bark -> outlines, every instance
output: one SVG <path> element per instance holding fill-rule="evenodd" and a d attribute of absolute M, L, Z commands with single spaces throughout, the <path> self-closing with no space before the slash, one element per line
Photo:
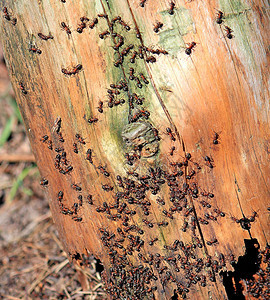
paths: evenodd
<path fill-rule="evenodd" d="M 139 0 L 89 1 L 31 1 L 21 0 L 8 3 L 1 1 L 1 6 L 8 9 L 1 19 L 1 41 L 16 97 L 39 169 L 44 180 L 44 190 L 65 249 L 71 258 L 83 264 L 86 256 L 91 254 L 100 259 L 104 267 L 104 280 L 112 298 L 126 298 L 128 293 L 139 298 L 170 299 L 178 289 L 179 296 L 184 297 L 191 280 L 188 296 L 197 299 L 223 299 L 242 294 L 241 290 L 230 291 L 230 284 L 225 282 L 242 263 L 250 255 L 247 249 L 264 248 L 269 238 L 268 222 L 269 188 L 269 155 L 270 151 L 269 122 L 269 7 L 266 2 L 257 0 L 252 2 L 223 1 L 219 4 L 208 1 L 175 2 L 174 14 L 170 14 L 168 0 L 157 1 L 147 0 L 143 9 Z M 195 264 L 200 257 L 204 266 L 196 273 Z M 115 242 L 122 237 L 117 228 L 126 231 L 124 242 Z M 52 35 L 53 39 L 42 40 L 37 34 Z M 164 23 L 156 34 L 153 29 L 157 22 Z M 126 24 L 116 21 L 112 27 L 112 20 L 119 15 Z M 117 192 L 127 192 L 120 199 L 117 209 Z M 84 29 L 80 18 L 84 16 L 89 18 Z M 119 56 L 124 49 L 129 53 L 119 62 Z M 120 91 L 119 95 L 110 96 L 108 89 Z M 110 88 L 111 84 L 118 84 L 123 81 L 121 89 Z M 98 22 L 93 29 L 88 28 L 96 17 Z M 133 64 L 130 60 L 135 50 L 138 53 Z M 218 9 L 224 13 L 218 25 Z M 226 266 L 222 266 L 220 253 L 224 255 Z M 157 222 L 168 222 L 168 226 L 160 227 Z M 164 199 L 165 206 L 156 201 L 158 197 Z M 107 14 L 109 18 L 97 17 L 98 14 Z M 163 273 L 157 272 L 163 267 L 168 267 Z M 216 269 L 214 260 L 218 261 L 220 268 Z M 126 230 L 133 224 L 137 229 Z M 141 104 L 134 94 L 143 99 Z M 205 226 L 200 218 L 210 223 Z M 160 55 L 152 53 L 159 48 Z M 144 75 L 149 84 L 144 81 L 140 74 Z M 194 284 L 196 274 L 200 281 Z M 153 246 L 148 243 L 157 238 Z M 100 101 L 104 102 L 101 114 Z M 202 285 L 206 276 L 206 288 Z M 46 134 L 49 139 L 41 141 Z M 142 271 L 139 266 L 150 269 Z M 93 204 L 88 199 L 92 194 Z M 208 244 L 216 239 L 218 243 Z M 130 67 L 134 70 L 134 80 Z M 77 28 L 84 31 L 78 34 Z M 139 57 L 141 48 L 143 58 Z M 145 232 L 141 235 L 138 228 Z M 171 156 L 172 146 L 175 150 Z"/>

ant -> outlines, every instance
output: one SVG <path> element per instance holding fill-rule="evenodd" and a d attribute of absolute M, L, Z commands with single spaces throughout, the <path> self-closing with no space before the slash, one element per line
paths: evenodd
<path fill-rule="evenodd" d="M 134 51 L 130 59 L 130 63 L 135 63 L 136 55 L 137 57 L 138 53 L 137 51 Z"/>
<path fill-rule="evenodd" d="M 113 24 L 117 22 L 115 21 L 120 21 L 121 19 L 121 17 L 119 16 L 116 17 L 111 20 L 112 25 Z"/>
<path fill-rule="evenodd" d="M 207 245 L 211 246 L 218 243 L 218 241 L 215 237 L 213 240 L 209 241 L 206 242 Z"/>
<path fill-rule="evenodd" d="M 65 175 L 66 174 L 67 174 L 73 170 L 73 167 L 71 166 L 69 166 L 65 169 L 60 171 L 61 173 Z"/>
<path fill-rule="evenodd" d="M 175 137 L 174 136 L 171 129 L 169 127 L 167 128 L 166 129 L 167 135 L 169 135 L 172 141 L 176 141 Z"/>
<path fill-rule="evenodd" d="M 86 27 L 86 23 L 82 21 L 78 26 L 77 30 L 75 30 L 79 33 L 82 33 L 83 31 Z"/>
<path fill-rule="evenodd" d="M 40 182 L 41 187 L 42 186 L 44 186 L 48 185 L 49 182 L 48 181 L 46 178 L 43 178 Z"/>
<path fill-rule="evenodd" d="M 218 10 L 217 9 L 217 14 L 216 23 L 218 24 L 222 24 L 223 23 L 224 13 L 222 11 Z"/>
<path fill-rule="evenodd" d="M 156 224 L 160 227 L 163 226 L 164 227 L 168 226 L 169 223 L 165 221 L 161 221 L 163 222 L 159 222 Z"/>
<path fill-rule="evenodd" d="M 129 78 L 130 80 L 134 80 L 135 79 L 134 72 L 134 68 L 130 68 L 129 71 Z"/>
<path fill-rule="evenodd" d="M 74 75 L 78 73 L 80 73 L 78 72 L 82 69 L 82 65 L 80 64 L 77 65 L 70 71 L 64 68 L 61 69 L 63 70 L 61 70 L 63 74 L 67 75 L 71 76 L 69 75 Z"/>
<path fill-rule="evenodd" d="M 164 199 L 163 199 L 159 197 L 157 197 L 156 202 L 161 205 L 165 205 L 165 203 Z"/>
<path fill-rule="evenodd" d="M 113 190 L 113 187 L 107 184 L 103 184 L 105 185 L 102 184 L 102 188 L 104 191 L 108 192 Z"/>
<path fill-rule="evenodd" d="M 59 134 L 58 132 L 59 141 L 63 143 L 64 141 L 64 139 L 61 132 Z"/>
<path fill-rule="evenodd" d="M 92 197 L 93 197 L 90 193 L 87 197 L 87 200 L 89 205 L 93 205 L 93 201 Z"/>
<path fill-rule="evenodd" d="M 172 146 L 169 153 L 170 156 L 173 156 L 175 149 L 176 149 L 175 146 Z"/>
<path fill-rule="evenodd" d="M 98 118 L 90 118 L 87 120 L 89 124 L 92 124 L 98 122 Z"/>
<path fill-rule="evenodd" d="M 155 63 L 156 62 L 156 58 L 153 56 L 150 56 L 146 57 L 146 62 L 149 63 Z"/>
<path fill-rule="evenodd" d="M 156 140 L 159 141 L 160 141 L 160 139 L 158 129 L 154 128 L 153 129 L 153 133 L 155 137 Z"/>
<path fill-rule="evenodd" d="M 150 240 L 148 244 L 151 246 L 153 246 L 156 241 L 158 241 L 158 238 L 153 238 L 155 239 Z"/>
<path fill-rule="evenodd" d="M 161 212 L 167 217 L 171 219 L 173 219 L 172 213 L 171 215 L 168 211 L 164 210 Z"/>
<path fill-rule="evenodd" d="M 108 15 L 106 14 L 98 14 L 98 17 L 101 18 L 108 19 Z"/>
<path fill-rule="evenodd" d="M 145 84 L 149 84 L 149 82 L 141 72 L 140 74 L 139 74 Z"/>
<path fill-rule="evenodd" d="M 77 191 L 81 191 L 82 190 L 81 187 L 74 183 L 71 185 L 72 189 L 73 189 Z"/>
<path fill-rule="evenodd" d="M 214 198 L 214 194 L 212 193 L 207 192 L 203 191 L 202 193 L 201 191 L 201 195 L 208 198 Z"/>
<path fill-rule="evenodd" d="M 80 18 L 80 21 L 83 22 L 88 22 L 89 20 L 90 19 L 84 16 Z"/>
<path fill-rule="evenodd" d="M 226 26 L 225 25 L 226 36 L 228 39 L 232 39 L 234 36 L 232 34 L 233 31 L 230 27 Z"/>
<path fill-rule="evenodd" d="M 156 25 L 154 25 L 153 31 L 156 33 L 158 33 L 161 28 L 163 27 L 163 23 L 159 22 L 157 22 Z"/>
<path fill-rule="evenodd" d="M 63 199 L 63 192 L 61 191 L 59 191 L 58 196 L 58 200 L 60 203 Z"/>
<path fill-rule="evenodd" d="M 102 39 L 103 39 L 107 36 L 110 35 L 110 32 L 107 30 L 105 31 L 104 32 L 99 34 L 99 38 Z"/>
<path fill-rule="evenodd" d="M 35 53 L 40 54 L 43 52 L 35 46 L 30 46 L 29 51 Z"/>
<path fill-rule="evenodd" d="M 130 26 L 122 20 L 119 20 L 120 25 L 126 29 L 128 32 L 130 30 Z"/>
<path fill-rule="evenodd" d="M 50 139 L 48 142 L 48 148 L 49 150 L 53 150 L 52 141 Z"/>
<path fill-rule="evenodd" d="M 43 40 L 53 39 L 53 36 L 51 34 L 47 35 L 41 34 L 43 33 L 38 33 L 38 36 Z"/>
<path fill-rule="evenodd" d="M 240 220 L 236 218 L 233 216 L 230 217 L 232 221 L 236 222 L 237 224 L 240 223 Z"/>
<path fill-rule="evenodd" d="M 154 225 L 152 225 L 154 224 L 145 219 L 142 219 L 142 220 L 149 228 L 153 228 Z"/>
<path fill-rule="evenodd" d="M 75 136 L 79 143 L 83 144 L 84 146 L 86 144 L 83 138 L 78 134 L 75 135 Z"/>
<path fill-rule="evenodd" d="M 10 19 L 10 15 L 9 15 L 7 7 L 3 7 L 2 12 L 3 10 L 4 16 L 4 18 L 8 21 L 12 20 Z"/>
<path fill-rule="evenodd" d="M 101 101 L 99 101 L 98 111 L 99 113 L 103 113 L 103 102 Z"/>
<path fill-rule="evenodd" d="M 140 3 L 140 7 L 144 8 L 145 6 L 145 2 L 146 4 L 147 0 L 141 0 Z"/>
<path fill-rule="evenodd" d="M 22 82 L 21 83 L 20 81 L 19 86 L 23 94 L 27 94 L 27 91 L 26 91 L 24 86 Z"/>
<path fill-rule="evenodd" d="M 65 22 L 61 22 L 60 25 L 60 26 L 62 29 L 63 31 L 64 29 L 69 36 L 71 33 L 71 31 L 69 27 L 68 28 L 68 24 L 67 26 Z"/>
<path fill-rule="evenodd" d="M 91 163 L 93 163 L 92 154 L 92 149 L 88 149 L 86 153 L 86 160 L 87 160 Z"/>
<path fill-rule="evenodd" d="M 174 14 L 175 4 L 172 0 L 170 3 L 170 7 L 168 12 L 171 16 L 172 15 Z"/>
<path fill-rule="evenodd" d="M 136 77 L 134 78 L 137 84 L 138 89 L 139 88 L 142 88 L 142 85 L 138 77 Z"/>
<path fill-rule="evenodd" d="M 98 24 L 98 19 L 96 18 L 95 17 L 89 25 L 89 28 L 92 29 Z"/>
<path fill-rule="evenodd" d="M 77 143 L 73 143 L 73 152 L 77 154 L 78 154 L 78 148 Z"/>
<path fill-rule="evenodd" d="M 213 163 L 213 159 L 208 156 L 205 156 L 204 159 L 205 160 L 208 167 L 212 169 L 214 167 Z"/>
<path fill-rule="evenodd" d="M 217 145 L 215 144 L 219 144 L 219 137 L 220 137 L 219 133 L 215 132 L 214 131 L 213 144 Z"/>
<path fill-rule="evenodd" d="M 110 175 L 110 173 L 106 171 L 105 167 L 104 167 L 100 165 L 97 167 L 100 171 L 100 173 L 107 177 L 111 176 Z"/>
<path fill-rule="evenodd" d="M 77 222 L 82 222 L 82 218 L 80 217 L 72 217 L 73 220 Z"/>
<path fill-rule="evenodd" d="M 185 52 L 187 55 L 191 55 L 192 51 L 192 49 L 193 51 L 196 45 L 196 41 L 195 43 L 194 41 L 190 43 L 187 43 L 187 48 L 186 46 Z"/>
<path fill-rule="evenodd" d="M 223 212 L 219 209 L 214 209 L 214 212 L 221 216 L 221 217 L 225 217 L 225 213 Z"/>

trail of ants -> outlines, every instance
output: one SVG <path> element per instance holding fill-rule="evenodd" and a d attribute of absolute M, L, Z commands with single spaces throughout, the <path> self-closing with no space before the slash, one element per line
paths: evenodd
<path fill-rule="evenodd" d="M 122 64 L 120 65 L 123 75 L 124 79 L 126 84 L 128 84 L 129 81 L 127 79 L 126 73 L 125 73 L 123 65 Z M 112 29 L 109 18 L 107 18 L 108 27 L 110 31 L 112 37 L 113 29 L 113 27 Z M 102 1 L 99 2 L 101 3 L 103 10 L 104 14 L 108 15 L 107 14 L 107 13 L 103 3 L 102 2 Z M 129 119 L 131 118 L 132 114 L 132 109 L 129 104 Z M 127 92 L 128 98 L 129 100 L 131 95 L 130 92 L 129 88 Z M 115 51 L 117 52 L 115 53 L 118 53 L 120 57 L 120 53 L 119 49 Z M 113 37 L 112 39 L 114 39 Z M 109 7 L 109 4 L 108 5 Z M 109 9 L 110 11 L 110 8 Z"/>
<path fill-rule="evenodd" d="M 182 147 L 183 151 L 185 151 L 184 143 L 183 139 L 180 135 L 176 126 L 161 96 L 156 86 L 152 76 L 149 69 L 148 65 L 145 62 L 145 66 L 153 88 L 161 106 L 168 120 L 176 135 L 179 142 Z M 140 33 L 139 28 L 132 10 L 130 4 L 129 0 L 127 0 L 128 7 L 130 11 L 133 21 L 135 25 L 136 31 Z M 143 48 L 145 47 L 141 34 L 139 34 L 139 39 Z"/>

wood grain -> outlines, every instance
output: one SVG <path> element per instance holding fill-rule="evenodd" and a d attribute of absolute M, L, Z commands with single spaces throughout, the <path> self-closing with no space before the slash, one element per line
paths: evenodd
<path fill-rule="evenodd" d="M 269 239 L 269 155 L 270 149 L 269 128 L 269 6 L 263 1 L 248 2 L 224 1 L 219 3 L 210 1 L 175 1 L 176 7 L 173 15 L 168 14 L 169 2 L 148 0 L 143 9 L 137 0 L 92 1 L 67 1 L 62 4 L 60 0 L 28 1 L 23 0 L 8 4 L 1 0 L 1 7 L 7 6 L 11 16 L 18 18 L 15 26 L 1 17 L 1 42 L 18 103 L 41 175 L 50 182 L 44 189 L 66 252 L 73 258 L 93 254 L 102 261 L 106 274 L 110 277 L 111 258 L 101 240 L 101 227 L 115 234 L 122 221 L 110 221 L 104 213 L 97 213 L 96 208 L 105 202 L 112 203 L 118 188 L 116 176 L 128 177 L 126 171 L 134 171 L 143 176 L 149 175 L 148 168 L 160 167 L 169 172 L 175 172 L 169 162 L 184 161 L 187 153 L 192 154 L 187 168 L 183 168 L 186 177 L 193 169 L 197 173 L 191 180 L 179 179 L 182 183 L 197 184 L 200 193 L 214 193 L 214 198 L 200 196 L 198 200 L 187 195 L 188 206 L 178 213 L 173 214 L 173 220 L 165 217 L 161 210 L 171 208 L 169 186 L 163 184 L 158 195 L 167 201 L 164 207 L 156 203 L 157 196 L 147 193 L 147 200 L 151 203 L 149 216 L 144 216 L 142 209 L 129 205 L 136 213 L 128 224 L 136 224 L 145 231 L 140 237 L 145 242 L 140 253 L 146 256 L 157 253 L 166 258 L 180 253 L 164 249 L 164 245 L 172 245 L 175 240 L 182 240 L 187 246 L 195 242 L 191 229 L 191 215 L 196 219 L 196 235 L 202 242 L 203 247 L 193 250 L 197 258 L 217 260 L 220 253 L 224 254 L 227 264 L 223 271 L 234 271 L 228 259 L 232 253 L 237 258 L 244 255 L 245 249 L 244 239 L 256 239 L 262 249 Z M 122 136 L 136 111 L 131 109 L 128 100 L 133 92 L 146 98 L 141 108 L 150 112 L 149 120 L 139 120 L 158 130 L 161 139 L 158 143 L 159 150 L 156 154 L 153 143 L 149 143 L 150 150 L 143 146 L 142 157 L 129 167 L 125 155 L 128 151 Z M 139 46 L 169 51 L 167 55 L 144 54 L 144 59 L 136 58 L 136 64 L 130 63 L 130 53 L 119 67 L 113 67 L 117 57 L 112 36 L 100 39 L 99 34 L 109 29 L 109 20 L 119 15 L 132 29 L 128 31 L 117 21 L 113 30 L 124 37 L 124 46 L 120 47 L 120 52 L 131 43 L 137 51 Z M 208 274 L 211 268 L 204 267 L 203 272 L 207 278 L 207 287 L 202 287 L 199 283 L 190 285 L 188 296 L 197 299 L 224 299 L 228 297 L 222 282 L 222 277 L 217 273 L 215 282 L 210 282 Z M 160 276 L 154 266 L 149 264 L 158 281 L 151 280 L 150 286 L 157 286 L 156 299 L 170 299 L 178 285 L 169 280 L 163 287 L 161 281 L 165 273 Z M 126 104 L 108 108 L 107 88 L 121 80 L 126 81 L 129 90 L 117 97 L 125 99 Z M 82 218 L 82 222 L 76 222 L 73 216 L 61 214 L 58 198 L 59 190 L 64 192 L 63 204 L 71 209 L 79 195 L 83 195 L 83 204 L 78 211 L 77 218 Z M 54 149 L 62 146 L 67 154 L 68 164 L 73 166 L 72 172 L 63 175 L 53 166 L 57 154 Z M 86 28 L 80 35 L 76 30 L 82 16 L 87 16 L 91 20 L 98 14 L 108 14 L 109 19 L 99 17 L 97 26 L 93 29 Z M 224 211 L 226 217 L 219 217 L 206 226 L 198 223 L 198 217 L 205 218 L 205 213 L 215 215 L 214 208 Z M 129 77 L 130 67 L 135 68 L 135 74 L 143 73 L 149 82 L 140 89 Z M 251 216 L 255 210 L 258 215 L 249 230 L 245 230 L 230 217 L 239 219 Z M 174 278 L 186 286 L 185 271 L 176 272 L 172 264 L 164 262 Z M 130 265 L 135 267 L 142 263 L 136 251 L 127 257 Z M 70 70 L 80 63 L 84 68 L 75 75 L 69 76 L 62 73 L 63 68 Z M 56 118 L 61 118 L 61 127 L 64 143 L 60 142 L 54 126 Z M 224 12 L 224 22 L 220 25 L 216 23 L 217 8 Z M 39 140 L 47 134 L 53 145 L 53 150 Z M 185 49 L 192 41 L 197 43 L 190 56 L 185 54 Z M 86 150 L 93 149 L 93 165 L 86 160 Z M 38 38 L 39 31 L 46 35 L 51 33 L 54 38 L 46 41 Z M 116 189 L 112 192 L 104 192 L 101 184 L 110 184 Z M 59 25 L 64 21 L 72 30 L 69 36 Z M 164 23 L 158 34 L 153 32 L 153 28 L 157 21 Z M 43 50 L 40 55 L 29 51 L 29 44 Z M 107 178 L 97 169 L 101 164 L 111 175 Z M 232 29 L 233 39 L 226 38 L 225 25 Z M 168 126 L 176 137 L 175 143 L 166 133 Z M 86 196 L 92 193 L 94 206 L 87 204 Z M 156 223 L 164 220 L 170 222 L 167 227 L 158 227 Z M 212 208 L 208 210 L 200 204 L 204 200 L 211 203 Z M 219 242 L 213 246 L 209 246 L 205 243 L 215 237 Z M 99 100 L 104 102 L 104 113 L 98 113 Z M 76 140 L 75 133 L 84 138 L 86 145 L 81 144 Z M 83 188 L 80 193 L 71 188 L 73 182 Z M 151 55 L 156 58 L 156 63 L 147 63 L 145 59 Z M 149 228 L 141 219 L 146 219 L 154 224 L 154 228 Z M 89 124 L 86 119 L 95 117 L 99 119 L 97 123 Z M 150 247 L 148 241 L 157 236 L 159 241 Z M 219 133 L 218 144 L 213 144 L 214 132 Z M 78 143 L 79 154 L 73 152 L 73 143 Z M 23 82 L 27 94 L 23 94 L 18 85 Z M 181 230 L 186 220 L 189 224 L 186 233 Z M 174 156 L 168 155 L 172 146 L 176 147 Z M 204 160 L 205 156 L 210 157 L 213 168 Z M 154 155 L 146 157 L 147 151 L 153 151 Z M 194 211 L 185 217 L 190 206 Z M 142 38 L 136 38 L 136 27 Z"/>

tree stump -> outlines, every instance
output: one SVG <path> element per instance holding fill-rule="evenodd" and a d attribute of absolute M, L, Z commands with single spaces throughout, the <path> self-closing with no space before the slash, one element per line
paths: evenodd
<path fill-rule="evenodd" d="M 269 17 L 264 2 L 223 2 L 219 5 L 210 1 L 155 1 L 151 0 L 77 1 L 20 1 L 6 3 L 2 0 L 1 41 L 16 97 L 42 178 L 41 182 L 50 205 L 53 217 L 65 249 L 71 259 L 83 265 L 90 253 L 100 259 L 104 267 L 103 277 L 107 293 L 113 299 L 173 299 L 189 297 L 195 299 L 244 299 L 248 292 L 250 298 L 259 291 L 250 289 L 252 276 L 259 270 L 260 261 L 269 261 L 267 243 L 269 236 L 269 156 L 270 150 L 269 127 L 269 47 Z M 267 295 L 266 287 L 261 285 L 260 295 Z M 266 278 L 266 272 L 260 278 Z"/>

